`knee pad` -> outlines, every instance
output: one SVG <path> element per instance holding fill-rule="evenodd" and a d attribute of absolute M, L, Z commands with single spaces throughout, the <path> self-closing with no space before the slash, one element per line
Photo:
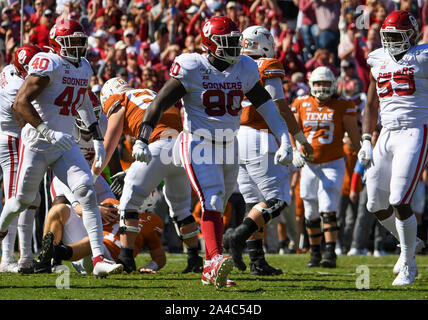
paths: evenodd
<path fill-rule="evenodd" d="M 41 202 L 41 197 L 40 192 L 37 192 L 37 194 L 35 200 L 29 205 L 34 209 L 35 209 L 39 207 Z"/>
<path fill-rule="evenodd" d="M 128 232 L 140 233 L 140 227 L 128 226 L 125 223 L 125 219 L 137 219 L 138 221 L 138 212 L 135 211 L 119 210 L 120 217 L 119 220 L 119 233 L 124 234 L 122 233 Z"/>
<path fill-rule="evenodd" d="M 321 229 L 321 219 L 319 216 L 318 218 L 311 220 L 306 219 L 305 222 L 308 229 L 316 228 Z M 314 234 L 309 234 L 307 235 L 311 238 L 316 238 L 322 236 L 323 234 L 321 231 L 320 233 Z"/>
<path fill-rule="evenodd" d="M 176 232 L 178 236 L 181 240 L 184 240 L 198 236 L 200 232 L 199 228 L 195 225 L 196 226 L 196 230 L 190 232 L 185 234 L 183 234 L 180 230 L 181 227 L 196 222 L 193 216 L 189 214 L 189 216 L 179 221 L 175 218 L 173 218 L 173 221 Z"/>
<path fill-rule="evenodd" d="M 83 210 L 89 210 L 94 207 L 92 206 L 97 206 L 97 203 L 96 194 L 93 186 L 82 185 L 74 190 L 73 193 L 76 198 L 76 199 L 81 205 Z"/>
<path fill-rule="evenodd" d="M 255 208 L 261 212 L 265 222 L 266 223 L 276 217 L 280 214 L 282 209 L 287 205 L 284 201 L 277 199 L 271 199 L 267 201 L 266 200 L 267 208 L 264 208 L 258 205 L 254 206 Z"/>
<path fill-rule="evenodd" d="M 12 212 L 14 214 L 18 214 L 28 208 L 29 204 L 17 199 L 18 198 L 12 197 L 5 202 L 4 208 L 7 206 L 8 211 Z M 5 211 L 4 209 L 2 210 Z"/>
<path fill-rule="evenodd" d="M 337 218 L 335 212 L 334 214 L 330 214 L 322 213 L 322 217 L 323 225 L 326 224 L 336 223 L 336 226 L 333 227 L 323 228 L 323 231 L 326 232 L 338 231 L 339 229 L 337 226 Z"/>

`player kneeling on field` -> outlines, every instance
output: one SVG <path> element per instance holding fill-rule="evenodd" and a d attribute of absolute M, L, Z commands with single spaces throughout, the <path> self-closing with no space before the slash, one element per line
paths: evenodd
<path fill-rule="evenodd" d="M 65 260 L 72 261 L 72 265 L 79 273 L 86 274 L 90 274 L 92 270 L 91 256 L 92 254 L 88 237 L 81 218 L 73 209 L 69 204 L 61 203 L 61 199 L 57 198 L 53 206 L 50 210 L 45 225 L 41 252 L 38 263 L 46 266 L 43 272 L 51 272 L 51 262 L 52 258 L 57 261 Z M 149 249 L 152 260 L 137 270 L 141 273 L 155 273 L 166 264 L 166 256 L 161 243 L 161 237 L 163 230 L 163 224 L 159 216 L 147 211 L 145 212 L 139 212 L 139 222 L 140 231 L 137 236 L 134 247 L 134 258 L 144 246 Z M 103 254 L 109 259 L 117 262 L 120 251 L 119 216 L 116 222 L 103 225 Z M 100 205 L 111 207 L 118 207 L 119 201 L 112 199 L 107 199 Z"/>

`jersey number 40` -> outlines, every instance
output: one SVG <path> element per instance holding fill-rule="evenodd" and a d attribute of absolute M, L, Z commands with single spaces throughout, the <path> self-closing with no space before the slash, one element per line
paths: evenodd
<path fill-rule="evenodd" d="M 54 104 L 61 107 L 60 112 L 58 112 L 62 115 L 68 116 L 71 110 L 72 117 L 77 115 L 76 106 L 83 101 L 84 98 L 86 93 L 87 88 L 79 88 L 77 92 L 77 96 L 73 103 L 74 91 L 74 87 L 70 86 L 67 86 L 61 94 L 55 99 Z"/>

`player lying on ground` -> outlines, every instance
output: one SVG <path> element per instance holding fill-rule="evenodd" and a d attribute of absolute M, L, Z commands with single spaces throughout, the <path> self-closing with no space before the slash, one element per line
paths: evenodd
<path fill-rule="evenodd" d="M 58 197 L 49 212 L 45 223 L 42 249 L 39 259 L 40 263 L 46 265 L 45 272 L 51 272 L 51 258 L 59 262 L 63 260 L 72 261 L 72 264 L 79 273 L 90 274 L 92 271 L 92 253 L 88 237 L 81 218 L 66 201 L 64 197 Z M 163 224 L 159 216 L 147 211 L 143 212 L 139 212 L 138 221 L 140 230 L 136 238 L 133 253 L 134 259 L 144 247 L 148 247 L 152 260 L 137 270 L 141 273 L 155 273 L 166 264 L 166 255 L 161 243 L 161 237 L 163 230 Z M 103 255 L 109 259 L 117 262 L 120 252 L 119 215 L 117 215 L 116 221 L 111 223 L 107 223 L 103 225 Z M 103 206 L 117 208 L 120 202 L 114 199 L 107 199 L 100 205 Z"/>

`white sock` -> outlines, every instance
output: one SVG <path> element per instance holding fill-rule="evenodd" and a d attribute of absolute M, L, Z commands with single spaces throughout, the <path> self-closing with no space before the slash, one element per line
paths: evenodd
<path fill-rule="evenodd" d="M 103 239 L 102 222 L 101 217 L 98 206 L 94 206 L 96 207 L 92 210 L 88 211 L 82 209 L 82 217 L 85 228 L 88 234 L 89 239 L 93 257 L 96 257 L 103 254 Z"/>
<path fill-rule="evenodd" d="M 95 191 L 93 186 L 82 186 L 72 192 L 82 207 L 82 217 L 83 223 L 88 234 L 89 239 L 92 252 L 92 255 L 94 258 L 100 255 L 103 255 L 103 236 L 102 221 L 101 216 L 97 202 Z"/>
<path fill-rule="evenodd" d="M 10 262 L 14 260 L 14 250 L 16 237 L 17 229 L 17 225 L 18 217 L 15 216 L 15 217 L 9 225 L 8 228 L 8 233 L 2 242 L 2 254 L 1 259 L 2 263 L 5 263 Z"/>
<path fill-rule="evenodd" d="M 398 242 L 399 240 L 399 235 L 397 231 L 395 214 L 392 214 L 391 216 L 383 220 L 378 220 L 382 226 L 386 228 L 397 240 Z"/>
<path fill-rule="evenodd" d="M 417 231 L 417 221 L 414 214 L 405 220 L 396 219 L 396 225 L 399 237 L 400 242 L 401 252 L 400 256 L 404 258 L 406 262 L 410 265 L 413 260 L 414 256 L 415 247 Z"/>
<path fill-rule="evenodd" d="M 32 236 L 34 220 L 36 209 L 27 209 L 20 214 L 18 221 L 18 230 L 20 249 L 20 259 L 25 260 L 33 260 L 32 243 Z"/>

